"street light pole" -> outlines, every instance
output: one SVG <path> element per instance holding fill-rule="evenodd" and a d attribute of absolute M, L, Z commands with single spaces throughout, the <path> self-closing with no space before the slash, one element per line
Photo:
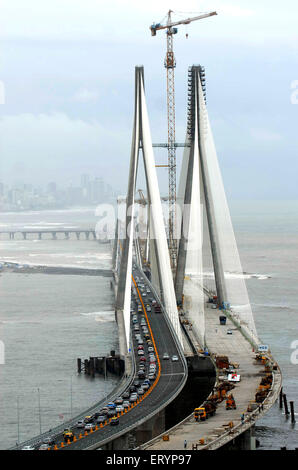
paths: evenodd
<path fill-rule="evenodd" d="M 19 404 L 19 396 L 17 396 L 17 443 L 19 447 L 20 439 L 20 421 Z"/>
<path fill-rule="evenodd" d="M 71 376 L 70 385 L 70 412 L 71 418 L 72 420 L 73 412 L 73 407 L 72 392 L 72 377 L 74 376 Z"/>
<path fill-rule="evenodd" d="M 37 391 L 38 389 L 38 400 L 39 416 L 39 422 L 40 432 L 40 436 L 42 433 L 41 418 L 41 412 L 40 397 L 40 390 L 38 387 Z"/>

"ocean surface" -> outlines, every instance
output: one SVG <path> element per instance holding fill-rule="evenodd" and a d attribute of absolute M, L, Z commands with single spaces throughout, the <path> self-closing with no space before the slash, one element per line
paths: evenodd
<path fill-rule="evenodd" d="M 45 274 L 22 274 L 7 272 L 0 275 L 0 339 L 5 345 L 5 365 L 0 365 L 0 448 L 4 449 L 39 433 L 40 417 L 43 432 L 60 423 L 84 409 L 103 397 L 114 387 L 117 379 L 112 377 L 105 381 L 97 376 L 94 380 L 76 374 L 76 359 L 108 353 L 112 349 L 118 349 L 117 327 L 114 320 L 113 299 L 109 277 Z M 264 344 L 268 344 L 283 373 L 283 387 L 288 399 L 295 402 L 298 421 L 298 366 L 291 362 L 293 341 L 298 340 L 298 202 L 244 202 L 231 205 L 232 217 L 241 259 L 258 332 Z M 102 244 L 90 239 L 51 240 L 51 236 L 42 240 L 0 239 L 0 261 L 40 265 L 99 268 L 110 269 L 111 253 L 110 244 Z M 79 227 L 94 228 L 97 221 L 94 208 L 81 208 L 71 210 L 13 213 L 0 213 L 0 228 L 40 228 Z M 276 404 L 263 420 L 258 422 L 256 432 L 260 445 L 259 449 L 278 449 L 283 446 L 292 449 L 298 446 L 298 427 L 293 426 Z M 17 402 L 19 402 L 19 437 L 18 432 L 18 415 Z"/>

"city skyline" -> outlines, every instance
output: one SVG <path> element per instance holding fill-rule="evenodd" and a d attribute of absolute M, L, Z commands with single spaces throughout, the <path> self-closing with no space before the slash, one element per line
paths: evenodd
<path fill-rule="evenodd" d="M 37 185 L 21 182 L 10 185 L 0 181 L 0 211 L 13 210 L 35 210 L 66 207 L 76 205 L 95 205 L 101 203 L 114 201 L 118 193 L 111 185 L 105 182 L 103 178 L 99 177 L 91 177 L 89 174 L 85 173 L 80 176 L 80 184 L 73 184 L 61 186 L 57 182 L 53 181 L 48 182 L 47 185 Z"/>

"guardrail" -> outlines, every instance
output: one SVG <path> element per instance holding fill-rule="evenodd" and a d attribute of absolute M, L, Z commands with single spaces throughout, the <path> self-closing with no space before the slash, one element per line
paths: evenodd
<path fill-rule="evenodd" d="M 264 400 L 260 404 L 263 408 L 263 410 L 258 408 L 250 413 L 247 418 L 245 418 L 243 423 L 240 423 L 227 431 L 223 433 L 216 439 L 205 445 L 201 447 L 201 450 L 214 450 L 222 446 L 226 443 L 238 436 L 255 424 L 254 418 L 256 416 L 260 417 L 264 415 L 273 404 L 276 400 L 279 393 L 280 393 L 282 380 L 282 376 L 280 368 L 278 367 L 279 380 L 277 384 L 277 389 L 275 386 L 276 378 L 273 370 L 273 379 L 272 386 L 268 394 Z M 221 442 L 224 440 L 225 442 Z M 271 402 L 271 404 L 268 403 Z"/>
<path fill-rule="evenodd" d="M 23 442 L 9 449 L 11 450 L 17 450 L 24 446 L 31 445 L 35 445 L 44 439 L 44 438 L 62 433 L 65 428 L 69 427 L 73 427 L 77 422 L 79 420 L 83 418 L 89 414 L 93 414 L 97 409 L 102 407 L 107 401 L 111 401 L 115 398 L 122 395 L 127 388 L 131 385 L 133 381 L 135 376 L 136 366 L 134 354 L 132 356 L 132 365 L 130 373 L 126 378 L 125 373 L 118 383 L 109 394 L 98 402 L 81 412 L 76 416 L 56 426 L 41 434 Z"/>

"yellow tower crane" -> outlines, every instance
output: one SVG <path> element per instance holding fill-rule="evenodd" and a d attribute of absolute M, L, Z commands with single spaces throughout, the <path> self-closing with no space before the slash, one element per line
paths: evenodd
<path fill-rule="evenodd" d="M 167 41 L 167 51 L 164 63 L 164 65 L 167 71 L 167 106 L 168 128 L 168 162 L 168 166 L 169 214 L 169 223 L 168 227 L 169 239 L 169 251 L 172 269 L 174 270 L 176 266 L 177 256 L 177 240 L 175 239 L 176 213 L 175 207 L 176 201 L 176 156 L 175 133 L 175 98 L 174 75 L 174 68 L 176 67 L 176 63 L 173 46 L 173 35 L 178 33 L 176 26 L 185 24 L 186 25 L 194 21 L 213 16 L 218 14 L 215 11 L 188 18 L 174 22 L 172 20 L 172 16 L 173 11 L 169 9 L 167 16 L 167 24 L 164 25 L 160 23 L 151 25 L 150 28 L 152 36 L 156 36 L 156 32 L 160 30 L 166 29 Z"/>

